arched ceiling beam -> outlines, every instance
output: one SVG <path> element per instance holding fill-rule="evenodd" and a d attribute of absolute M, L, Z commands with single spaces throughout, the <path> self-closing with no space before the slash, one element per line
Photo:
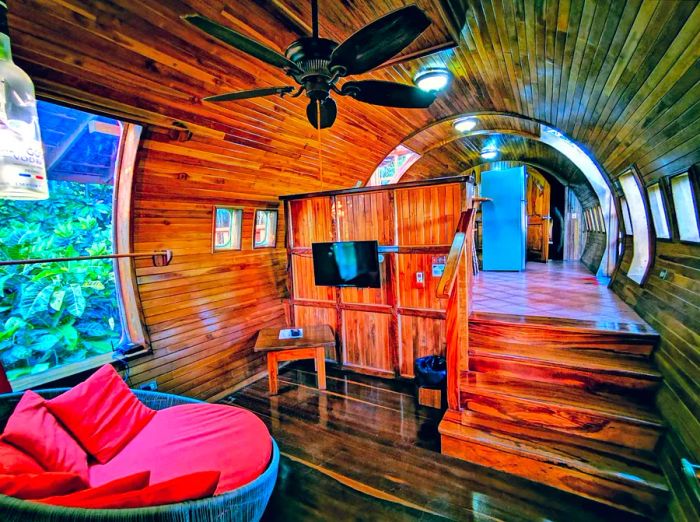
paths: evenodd
<path fill-rule="evenodd" d="M 583 174 L 598 200 L 606 220 L 606 230 L 611 231 L 617 230 L 617 218 L 609 178 L 600 165 L 584 148 L 555 128 L 544 122 L 514 114 L 501 112 L 475 112 L 456 114 L 429 124 L 408 135 L 400 144 L 420 154 L 424 154 L 451 142 L 466 136 L 485 134 L 489 132 L 500 134 L 517 135 L 538 141 L 550 146 L 572 162 Z M 615 236 L 609 233 L 605 251 L 601 265 L 601 272 L 606 275 L 612 274 L 615 264 Z M 464 118 L 473 118 L 476 122 L 475 129 L 467 133 L 459 133 L 454 129 L 453 122 Z"/>

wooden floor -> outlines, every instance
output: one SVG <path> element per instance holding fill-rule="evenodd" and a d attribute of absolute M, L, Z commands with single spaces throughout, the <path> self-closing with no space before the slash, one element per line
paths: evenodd
<path fill-rule="evenodd" d="M 631 516 L 578 497 L 516 477 L 440 454 L 437 427 L 442 415 L 440 411 L 418 406 L 414 400 L 412 384 L 360 376 L 329 369 L 327 392 L 320 392 L 315 387 L 315 374 L 306 363 L 296 363 L 280 372 L 280 394 L 269 397 L 266 379 L 260 380 L 221 401 L 251 409 L 264 420 L 279 445 L 282 455 L 278 483 L 263 520 L 269 521 L 322 520 L 345 521 L 441 520 L 565 521 L 628 520 Z"/>
<path fill-rule="evenodd" d="M 608 288 L 606 280 L 598 279 L 579 262 L 551 261 L 547 263 L 528 262 L 524 272 L 480 272 L 474 281 L 472 306 L 475 313 L 495 313 L 515 315 L 552 317 L 601 322 L 613 322 L 646 324 L 637 314 Z"/>

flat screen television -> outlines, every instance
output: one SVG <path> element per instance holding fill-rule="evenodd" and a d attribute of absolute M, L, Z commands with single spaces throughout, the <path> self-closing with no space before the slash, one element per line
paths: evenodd
<path fill-rule="evenodd" d="M 377 241 L 349 241 L 343 242 L 312 243 L 312 248 L 315 284 L 319 286 L 358 287 L 363 288 L 380 288 L 381 284 Z"/>

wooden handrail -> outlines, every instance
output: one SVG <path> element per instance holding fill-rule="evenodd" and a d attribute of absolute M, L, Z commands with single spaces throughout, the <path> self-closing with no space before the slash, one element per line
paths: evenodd
<path fill-rule="evenodd" d="M 465 250 L 464 246 L 468 238 L 468 233 L 475 217 L 475 209 L 471 208 L 462 212 L 458 223 L 445 266 L 445 268 L 437 287 L 437 298 L 449 299 L 458 275 L 458 269 L 461 259 L 464 254 Z"/>
<path fill-rule="evenodd" d="M 37 264 L 53 262 L 59 262 L 82 261 L 101 259 L 136 258 L 152 257 L 154 266 L 165 266 L 169 265 L 172 259 L 173 255 L 171 250 L 162 250 L 160 251 L 113 254 L 90 256 L 82 256 L 55 258 L 29 259 L 18 260 L 0 261 L 0 266 Z"/>

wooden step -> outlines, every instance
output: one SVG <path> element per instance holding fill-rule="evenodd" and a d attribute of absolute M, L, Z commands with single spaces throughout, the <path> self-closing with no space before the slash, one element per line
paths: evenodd
<path fill-rule="evenodd" d="M 514 350 L 509 353 L 488 348 L 472 347 L 469 352 L 469 368 L 473 371 L 506 378 L 529 380 L 579 388 L 592 393 L 602 393 L 619 394 L 631 398 L 637 398 L 641 401 L 650 401 L 660 385 L 663 378 L 650 360 L 625 358 L 603 354 L 580 354 L 560 349 L 561 356 L 556 357 L 548 353 L 542 354 L 537 346 L 529 346 L 527 350 Z"/>
<path fill-rule="evenodd" d="M 663 430 L 663 424 L 652 404 L 646 405 L 638 404 L 622 396 L 593 393 L 572 386 L 512 379 L 475 372 L 469 372 L 460 381 L 460 400 L 462 408 L 512 422 L 551 429 L 587 438 L 615 443 L 625 447 L 653 450 Z"/>
<path fill-rule="evenodd" d="M 631 323 L 609 323 L 545 317 L 530 317 L 491 313 L 473 313 L 469 319 L 469 341 L 471 346 L 498 351 L 513 352 L 537 349 L 540 354 L 551 354 L 558 357 L 562 356 L 563 351 L 581 355 L 601 353 L 636 358 L 648 358 L 658 343 L 659 335 L 650 326 Z"/>
<path fill-rule="evenodd" d="M 458 412 L 448 411 L 439 427 L 442 445 L 442 453 L 533 480 L 622 509 L 651 518 L 665 505 L 668 489 L 664 479 L 651 455 L 600 442 L 586 441 L 582 446 L 580 438 L 548 430 L 501 421 L 471 412 Z"/>

